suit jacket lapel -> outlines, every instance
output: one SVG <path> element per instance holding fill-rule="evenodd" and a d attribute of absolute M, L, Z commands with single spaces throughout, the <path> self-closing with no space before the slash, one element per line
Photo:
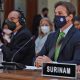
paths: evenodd
<path fill-rule="evenodd" d="M 13 37 L 11 41 L 12 43 L 15 39 L 16 36 L 17 38 L 17 36 L 22 29 L 24 29 L 24 27 L 21 27 L 16 33 Z"/>
<path fill-rule="evenodd" d="M 69 31 L 67 35 L 65 37 L 62 43 L 61 49 L 60 50 L 60 54 L 61 52 L 67 43 L 73 35 L 75 31 L 75 29 L 73 25 L 72 27 Z"/>

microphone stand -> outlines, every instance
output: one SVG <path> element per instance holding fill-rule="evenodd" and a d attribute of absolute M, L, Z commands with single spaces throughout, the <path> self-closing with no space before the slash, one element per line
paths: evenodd
<path fill-rule="evenodd" d="M 13 56 L 11 60 L 12 63 L 14 59 L 14 58 L 18 52 L 24 48 L 34 37 L 33 35 L 21 48 L 20 46 L 20 50 L 19 48 Z"/>

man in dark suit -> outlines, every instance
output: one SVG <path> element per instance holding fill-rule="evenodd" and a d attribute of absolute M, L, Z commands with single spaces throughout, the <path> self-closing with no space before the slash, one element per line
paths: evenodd
<path fill-rule="evenodd" d="M 36 36 L 37 38 L 38 34 L 38 30 L 40 22 L 41 19 L 45 17 L 48 17 L 48 8 L 43 8 L 41 14 L 36 15 L 33 19 L 33 24 L 32 25 L 33 27 L 32 34 Z"/>
<path fill-rule="evenodd" d="M 32 35 L 28 29 L 27 28 L 26 26 L 25 28 L 25 19 L 22 14 L 22 13 L 16 10 L 15 11 L 11 11 L 8 16 L 8 20 L 12 22 L 16 23 L 16 27 L 13 31 L 12 37 L 11 38 L 11 42 L 3 45 L 1 46 L 3 53 L 4 57 L 4 61 L 6 61 L 10 62 L 11 61 L 21 63 L 27 65 L 32 65 L 33 63 L 33 59 L 35 56 L 35 51 L 34 40 L 30 40 L 30 39 L 32 36 Z M 18 50 L 24 45 L 25 45 L 19 52 Z M 25 43 L 28 42 L 27 44 Z"/>
<path fill-rule="evenodd" d="M 80 31 L 74 27 L 73 22 L 73 18 L 75 15 L 75 7 L 69 2 L 59 1 L 61 2 L 56 3 L 55 6 L 55 13 L 54 24 L 60 29 L 54 33 L 52 33 L 49 35 L 47 40 L 43 48 L 40 52 L 38 56 L 35 61 L 35 65 L 38 67 L 42 65 L 42 63 L 49 62 L 54 62 L 52 61 L 67 63 L 71 63 L 80 64 Z M 60 32 L 64 32 L 64 38 L 62 39 L 60 47 L 59 48 L 59 44 L 57 47 L 57 43 L 59 35 Z M 55 61 L 55 56 L 58 52 L 58 55 Z"/>

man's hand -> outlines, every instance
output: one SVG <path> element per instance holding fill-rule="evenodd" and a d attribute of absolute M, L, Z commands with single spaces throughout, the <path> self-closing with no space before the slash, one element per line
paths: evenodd
<path fill-rule="evenodd" d="M 43 58 L 44 63 L 51 63 L 52 61 L 50 58 L 44 55 Z"/>
<path fill-rule="evenodd" d="M 35 61 L 34 65 L 37 67 L 40 67 L 42 65 L 43 61 L 43 56 L 38 56 Z"/>
<path fill-rule="evenodd" d="M 80 73 L 80 65 L 77 65 L 77 71 L 76 69 L 77 73 Z"/>
<path fill-rule="evenodd" d="M 43 63 L 49 63 L 53 61 L 48 57 L 44 55 L 45 56 L 38 56 L 35 61 L 35 66 L 38 67 L 42 66 Z"/>

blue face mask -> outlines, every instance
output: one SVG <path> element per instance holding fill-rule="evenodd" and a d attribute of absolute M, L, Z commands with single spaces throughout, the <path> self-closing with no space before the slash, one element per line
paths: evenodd
<path fill-rule="evenodd" d="M 66 19 L 65 16 L 55 16 L 54 20 L 54 24 L 56 29 L 62 28 L 66 23 Z"/>

